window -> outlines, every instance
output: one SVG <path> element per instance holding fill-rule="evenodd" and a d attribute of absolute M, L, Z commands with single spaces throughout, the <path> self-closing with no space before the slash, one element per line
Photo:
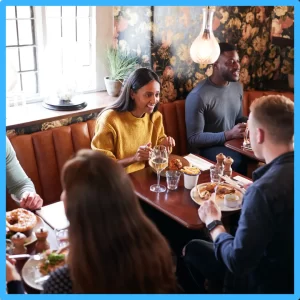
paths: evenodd
<path fill-rule="evenodd" d="M 22 94 L 27 100 L 32 99 L 42 99 L 44 96 L 48 96 L 59 88 L 59 85 L 68 85 L 73 84 L 77 91 L 84 92 L 96 90 L 95 80 L 96 76 L 95 31 L 95 7 L 85 6 L 47 6 L 43 7 L 21 6 L 6 6 L 6 13 L 7 89 L 13 94 Z"/>
<path fill-rule="evenodd" d="M 32 94 L 38 93 L 38 78 L 36 54 L 35 25 L 33 8 L 29 6 L 7 6 L 6 11 L 6 49 L 7 61 L 13 69 L 19 73 L 16 77 L 10 79 L 15 81 L 8 83 L 12 85 L 15 84 L 14 89 L 18 91 L 23 91 Z"/>

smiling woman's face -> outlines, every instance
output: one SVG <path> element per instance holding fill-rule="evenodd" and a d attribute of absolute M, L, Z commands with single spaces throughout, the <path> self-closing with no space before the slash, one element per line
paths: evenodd
<path fill-rule="evenodd" d="M 135 93 L 132 89 L 131 92 L 131 97 L 135 102 L 135 108 L 132 112 L 135 116 L 140 117 L 144 114 L 147 113 L 152 113 L 156 104 L 159 102 L 160 89 L 160 85 L 157 81 L 153 80 L 141 88 L 136 92 Z"/>

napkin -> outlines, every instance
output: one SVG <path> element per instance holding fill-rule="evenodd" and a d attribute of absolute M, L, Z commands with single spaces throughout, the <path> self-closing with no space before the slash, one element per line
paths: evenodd
<path fill-rule="evenodd" d="M 237 176 L 233 177 L 233 178 L 245 184 L 249 184 L 254 183 L 252 181 L 240 176 Z"/>
<path fill-rule="evenodd" d="M 67 228 L 69 226 L 69 222 L 66 217 L 63 203 L 64 202 L 60 201 L 43 207 L 39 210 L 36 211 L 37 216 L 38 215 L 47 223 L 54 229 L 60 230 L 63 229 Z"/>
<path fill-rule="evenodd" d="M 202 171 L 209 170 L 212 165 L 213 167 L 213 164 L 204 159 L 201 158 L 195 155 L 191 154 L 188 155 L 184 157 L 184 158 L 189 161 L 192 165 L 193 166 L 197 167 Z"/>

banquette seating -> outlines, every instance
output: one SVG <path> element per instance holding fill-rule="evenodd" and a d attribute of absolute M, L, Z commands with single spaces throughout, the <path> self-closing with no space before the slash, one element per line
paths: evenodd
<path fill-rule="evenodd" d="M 44 200 L 44 205 L 50 204 L 59 200 L 62 189 L 60 181 L 60 173 L 65 162 L 79 150 L 85 148 L 90 148 L 91 140 L 94 134 L 95 120 L 88 121 L 26 135 L 15 136 L 11 138 L 11 142 L 15 150 L 20 163 L 27 174 L 33 181 L 37 191 Z M 165 130 L 166 134 L 174 137 L 176 144 L 172 152 L 179 155 L 187 154 L 186 132 L 185 125 L 185 100 L 178 100 L 171 103 L 160 104 L 159 109 L 163 116 Z M 266 94 L 274 94 L 274 92 L 264 92 L 252 91 L 250 92 L 245 92 L 244 99 L 244 115 L 249 115 L 249 107 L 254 99 Z M 6 209 L 7 211 L 17 207 L 17 204 L 13 201 L 7 192 Z M 294 94 L 290 92 L 282 93 L 294 101 Z"/>

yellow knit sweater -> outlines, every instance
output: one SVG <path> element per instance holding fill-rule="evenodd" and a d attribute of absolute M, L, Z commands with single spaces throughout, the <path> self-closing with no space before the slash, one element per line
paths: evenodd
<path fill-rule="evenodd" d="M 119 160 L 133 156 L 136 153 L 139 146 L 145 145 L 150 142 L 152 143 L 152 147 L 160 143 L 166 136 L 164 132 L 162 117 L 161 113 L 157 111 L 158 112 L 153 113 L 151 119 L 149 114 L 145 114 L 141 119 L 134 116 L 129 112 L 119 112 L 112 110 L 106 110 L 97 121 L 95 131 L 95 135 L 92 140 L 91 147 L 94 150 L 98 150 L 104 153 L 108 156 L 114 159 Z M 124 169 L 129 173 L 145 168 L 145 162 L 135 162 Z"/>

